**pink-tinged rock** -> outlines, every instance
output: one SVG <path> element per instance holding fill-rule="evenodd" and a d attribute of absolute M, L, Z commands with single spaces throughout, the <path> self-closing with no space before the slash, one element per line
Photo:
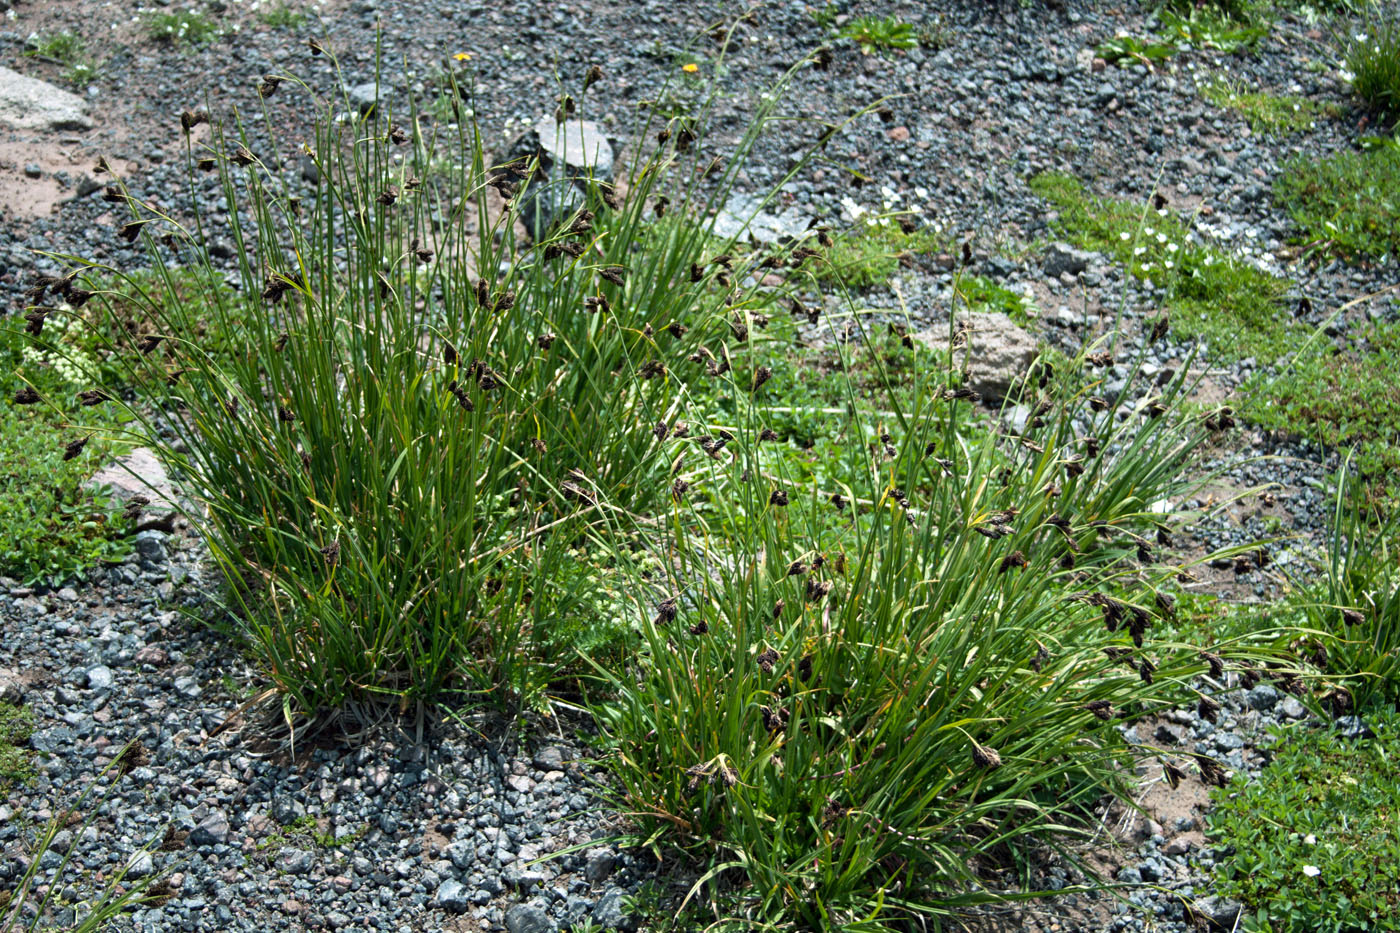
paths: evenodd
<path fill-rule="evenodd" d="M 162 648 L 156 645 L 147 645 L 140 649 L 133 658 L 138 664 L 147 664 L 158 667 L 166 666 L 170 660 L 168 653 Z"/>

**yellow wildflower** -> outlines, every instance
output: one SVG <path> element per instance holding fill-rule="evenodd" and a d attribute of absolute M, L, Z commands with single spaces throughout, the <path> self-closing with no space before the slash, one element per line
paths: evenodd
<path fill-rule="evenodd" d="M 467 52 L 458 52 L 453 56 L 454 60 L 461 62 L 468 61 L 472 58 L 471 54 Z"/>
<path fill-rule="evenodd" d="M 695 63 L 688 63 L 682 66 L 683 71 L 689 74 L 693 74 L 699 71 L 699 66 Z"/>

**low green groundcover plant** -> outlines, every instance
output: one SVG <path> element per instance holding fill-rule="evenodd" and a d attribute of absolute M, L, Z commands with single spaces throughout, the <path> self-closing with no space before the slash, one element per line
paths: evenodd
<path fill-rule="evenodd" d="M 1228 847 L 1229 855 L 1219 861 L 1221 892 L 1247 905 L 1242 929 L 1262 933 L 1352 933 L 1400 930 L 1400 727 L 1400 716 L 1393 710 L 1376 709 L 1365 718 L 1375 738 L 1345 738 L 1336 727 L 1299 725 L 1276 735 L 1272 759 L 1257 781 L 1238 781 L 1214 794 L 1214 805 L 1208 816 L 1209 834 L 1217 846 Z"/>
<path fill-rule="evenodd" d="M 1400 356 L 1400 324 L 1378 322 L 1339 343 L 1318 338 L 1300 351 L 1283 373 L 1266 381 L 1258 380 L 1243 395 L 1242 414 L 1263 427 L 1303 437 L 1336 450 L 1355 449 L 1354 470 L 1379 488 L 1394 484 L 1400 472 Z"/>
<path fill-rule="evenodd" d="M 1310 247 L 1331 250 L 1354 260 L 1379 259 L 1400 254 L 1400 145 L 1384 144 L 1363 152 L 1344 152 L 1329 158 L 1315 161 L 1299 158 L 1289 162 L 1274 184 L 1273 196 L 1302 232 L 1304 242 Z"/>
<path fill-rule="evenodd" d="M 32 774 L 31 753 L 26 747 L 33 730 L 33 715 L 27 708 L 0 700 L 0 793 L 8 794 L 15 785 L 25 783 Z"/>
<path fill-rule="evenodd" d="M 1304 336 L 1304 329 L 1280 317 L 1280 302 L 1286 284 L 1243 259 L 1201 241 L 1191 233 L 1190 225 L 1163 204 L 1143 205 L 1090 195 L 1079 180 L 1061 173 L 1048 172 L 1030 178 L 1030 189 L 1057 208 L 1056 231 L 1078 246 L 1108 254 L 1124 264 L 1129 274 L 1163 289 L 1172 332 L 1185 337 L 1205 338 L 1216 357 L 1274 360 Z"/>
<path fill-rule="evenodd" d="M 100 490 L 87 489 L 86 482 L 112 448 L 101 426 L 110 427 L 114 421 L 102 416 L 92 419 L 80 393 L 87 388 L 82 366 L 97 364 L 78 344 L 82 329 L 63 313 L 29 309 L 27 321 L 17 316 L 0 321 L 0 393 L 8 411 L 0 429 L 0 573 L 27 584 L 43 580 L 54 585 L 104 560 L 119 560 L 130 551 L 124 534 L 132 523 Z"/>
<path fill-rule="evenodd" d="M 1252 131 L 1256 133 L 1283 133 L 1300 131 L 1310 128 L 1322 108 L 1308 98 L 1294 95 L 1279 95 L 1249 90 L 1241 84 L 1219 76 L 1200 87 L 1202 97 L 1219 107 L 1235 111 L 1248 120 Z"/>
<path fill-rule="evenodd" d="M 910 224 L 907 230 L 899 221 L 909 225 L 908 218 L 865 217 L 851 229 L 832 234 L 832 244 L 823 261 L 814 271 L 818 282 L 854 289 L 864 289 L 887 284 L 899 269 L 901 262 L 910 261 L 917 255 L 933 253 L 947 245 L 946 240 L 927 228 L 919 228 Z"/>

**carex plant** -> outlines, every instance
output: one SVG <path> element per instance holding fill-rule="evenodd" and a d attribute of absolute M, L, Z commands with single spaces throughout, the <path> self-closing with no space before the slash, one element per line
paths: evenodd
<path fill-rule="evenodd" d="M 1054 372 L 1044 363 L 1015 397 L 1028 409 L 1024 432 L 1004 433 L 977 413 L 956 361 L 908 340 L 899 391 L 882 400 L 889 416 L 849 484 L 826 486 L 789 472 L 763 404 L 752 404 L 727 428 L 732 439 L 719 458 L 691 451 L 687 499 L 672 502 L 656 568 L 637 579 L 637 608 L 646 644 L 632 668 L 612 678 L 617 698 L 599 716 L 612 745 L 620 805 L 638 819 L 640 841 L 690 854 L 699 878 L 687 898 L 736 928 L 886 931 L 916 929 L 999 893 L 991 880 L 1037 846 L 1055 846 L 1105 793 L 1124 793 L 1129 749 L 1118 730 L 1123 720 L 1191 700 L 1213 715 L 1214 701 L 1196 694 L 1198 679 L 1253 665 L 1246 648 L 1184 645 L 1165 634 L 1177 584 L 1191 569 L 1170 564 L 1159 540 L 1171 527 L 1158 502 L 1180 496 L 1204 478 L 1195 453 L 1205 434 L 1229 421 L 1229 412 L 1190 413 L 1185 371 L 1162 390 L 1104 399 L 1102 371 L 1112 356 L 1092 346 Z M 842 533 L 817 540 L 818 514 L 840 515 Z M 728 510 L 761 516 L 760 521 L 727 520 Z M 721 526 L 744 529 L 729 538 L 714 533 Z M 1219 779 L 1214 761 L 1200 766 Z"/>
<path fill-rule="evenodd" d="M 253 650 L 291 711 L 327 710 L 378 699 L 407 704 L 456 691 L 507 709 L 540 701 L 548 684 L 576 655 L 565 636 L 609 589 L 598 573 L 579 573 L 578 548 L 590 546 L 586 532 L 670 498 L 669 447 L 655 425 L 673 419 L 685 390 L 675 375 L 680 364 L 725 369 L 749 307 L 759 303 L 757 265 L 791 262 L 786 254 L 738 255 L 737 242 L 712 236 L 712 217 L 758 135 L 775 117 L 777 94 L 766 97 L 744 137 L 720 159 L 702 139 L 708 113 L 642 124 L 622 178 L 577 174 L 570 197 L 545 198 L 539 186 L 557 183 L 540 153 L 490 160 L 474 118 L 438 134 L 416 111 L 396 116 L 384 100 L 364 118 L 342 101 L 315 101 L 317 115 L 297 153 L 268 124 L 261 135 L 239 120 L 211 123 L 206 142 L 197 141 L 206 113 L 184 113 L 191 196 L 181 215 L 112 187 L 106 197 L 131 211 L 120 235 L 142 245 L 151 276 L 88 265 L 56 287 L 94 292 L 85 312 L 124 386 L 91 388 L 97 403 L 128 405 L 141 420 L 140 439 L 158 447 L 198 505 L 191 515 L 227 578 L 230 603 Z M 207 281 L 207 306 L 161 299 L 190 268 Z M 229 226 L 220 232 L 196 195 L 201 178 L 214 179 Z M 566 207 L 525 235 L 518 220 L 531 197 Z M 311 91 L 293 78 L 269 77 L 259 92 L 269 95 Z M 578 96 L 560 97 L 559 122 L 582 112 L 593 69 Z M 227 270 L 209 254 L 215 236 L 227 236 L 237 257 Z M 139 326 L 114 329 L 100 319 L 119 300 Z M 304 155 L 315 163 L 317 180 L 307 187 L 285 168 Z M 465 112 L 472 100 L 470 74 L 460 72 L 455 87 Z M 224 335 L 217 349 L 199 336 L 209 329 Z"/>
<path fill-rule="evenodd" d="M 1320 695 L 1321 705 L 1336 716 L 1365 712 L 1380 706 L 1400 707 L 1400 553 L 1396 552 L 1400 535 L 1400 518 L 1393 512 L 1387 515 L 1357 493 L 1349 455 L 1337 475 L 1337 486 L 1320 584 L 1298 586 L 1295 601 L 1313 635 L 1304 642 L 1313 646 L 1312 660 L 1325 676 L 1328 689 Z"/>

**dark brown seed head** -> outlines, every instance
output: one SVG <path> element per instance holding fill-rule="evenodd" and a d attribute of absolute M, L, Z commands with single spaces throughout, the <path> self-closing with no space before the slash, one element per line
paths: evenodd
<path fill-rule="evenodd" d="M 814 576 L 807 578 L 805 595 L 808 602 L 817 602 L 826 597 L 830 592 L 833 587 L 832 581 L 820 580 Z"/>
<path fill-rule="evenodd" d="M 1106 410 L 1109 406 L 1107 401 L 1101 397 L 1097 396 L 1091 396 L 1088 401 L 1091 409 L 1095 412 L 1101 412 Z"/>
<path fill-rule="evenodd" d="M 1219 679 L 1223 678 L 1225 674 L 1225 668 L 1223 659 L 1218 655 L 1208 652 L 1202 651 L 1199 655 L 1208 665 L 1212 677 Z"/>
<path fill-rule="evenodd" d="M 671 489 L 672 500 L 678 503 L 682 500 L 690 487 L 690 485 L 687 481 L 678 478 L 673 483 Z"/>
<path fill-rule="evenodd" d="M 709 630 L 708 623 L 703 619 L 688 628 L 689 634 L 697 636 L 708 633 Z"/>
<path fill-rule="evenodd" d="M 289 334 L 283 332 L 277 336 L 274 342 L 274 350 L 279 353 L 283 352 L 289 340 Z"/>
<path fill-rule="evenodd" d="M 807 564 L 800 560 L 796 560 L 791 563 L 787 570 L 787 576 L 794 576 L 805 575 L 809 569 Z"/>
<path fill-rule="evenodd" d="M 389 135 L 390 141 L 396 145 L 405 145 L 408 141 L 408 133 L 401 127 L 396 125 L 391 128 Z"/>
<path fill-rule="evenodd" d="M 154 350 L 165 338 L 160 335 L 148 335 L 143 337 L 137 342 L 136 347 L 141 354 L 148 354 Z"/>
<path fill-rule="evenodd" d="M 378 203 L 385 206 L 389 206 L 395 203 L 399 195 L 399 188 L 394 185 L 389 185 L 380 193 L 376 199 Z"/>
<path fill-rule="evenodd" d="M 760 710 L 765 729 L 770 732 L 781 732 L 785 727 L 788 720 L 788 712 L 783 709 L 774 709 L 766 705 L 761 705 Z"/>
<path fill-rule="evenodd" d="M 674 438 L 683 438 L 689 436 L 689 426 L 687 422 L 679 420 L 673 424 L 671 433 Z"/>
<path fill-rule="evenodd" d="M 762 442 L 779 440 L 779 436 L 772 428 L 763 428 L 759 435 L 759 441 Z"/>
<path fill-rule="evenodd" d="M 1004 574 L 1010 570 L 1016 568 L 1023 568 L 1027 566 L 1027 559 L 1022 551 L 1016 550 L 1002 559 L 1000 566 L 1000 572 Z"/>
<path fill-rule="evenodd" d="M 1360 611 L 1354 608 L 1346 608 L 1342 610 L 1342 618 L 1344 623 L 1348 626 L 1360 625 L 1365 623 L 1366 619 L 1365 615 Z"/>
<path fill-rule="evenodd" d="M 975 765 L 980 769 L 991 770 L 1001 767 L 1002 762 L 999 752 L 993 748 L 981 745 L 974 740 L 972 744 L 972 758 Z"/>
<path fill-rule="evenodd" d="M 1202 780 L 1206 784 L 1224 787 L 1228 785 L 1229 781 L 1226 771 L 1213 759 L 1203 754 L 1192 754 L 1193 758 L 1196 762 L 1200 771 Z"/>
<path fill-rule="evenodd" d="M 103 390 L 97 389 L 81 391 L 78 396 L 81 403 L 84 407 L 91 407 L 111 399 L 113 397 Z"/>
<path fill-rule="evenodd" d="M 847 503 L 847 501 L 841 493 L 833 493 L 829 500 L 834 507 L 839 511 L 843 511 Z"/>
<path fill-rule="evenodd" d="M 265 75 L 258 88 L 259 96 L 265 98 L 270 96 L 276 91 L 283 79 L 281 77 L 273 75 Z"/>
<path fill-rule="evenodd" d="M 202 110 L 198 111 L 184 110 L 181 115 L 181 127 L 183 132 L 188 133 L 196 126 L 205 123 L 209 120 L 209 114 Z"/>
<path fill-rule="evenodd" d="M 24 315 L 26 323 L 25 329 L 26 333 L 36 336 L 41 335 L 44 322 L 48 315 L 52 313 L 52 309 L 42 308 L 29 311 Z"/>
<path fill-rule="evenodd" d="M 755 391 L 761 387 L 765 383 L 771 379 L 773 372 L 771 368 L 767 366 L 759 366 L 755 372 L 753 387 Z"/>
<path fill-rule="evenodd" d="M 756 657 L 756 661 L 761 670 L 765 673 L 772 673 L 777 663 L 780 659 L 780 655 L 775 650 L 771 648 L 767 648 Z"/>
<path fill-rule="evenodd" d="M 621 266 L 608 266 L 598 269 L 598 275 L 605 280 L 619 286 L 624 285 L 624 278 L 625 268 Z"/>
<path fill-rule="evenodd" d="M 216 159 L 210 157 L 206 157 L 198 160 L 196 164 L 201 171 L 208 172 L 213 170 L 217 165 Z"/>
<path fill-rule="evenodd" d="M 313 38 L 308 40 L 307 45 L 309 50 L 313 56 L 320 56 L 324 51 L 324 47 L 317 39 Z"/>
<path fill-rule="evenodd" d="M 673 596 L 665 599 L 658 603 L 655 619 L 655 623 L 659 625 L 670 623 L 676 619 L 678 614 L 678 597 Z"/>
<path fill-rule="evenodd" d="M 288 407 L 284 405 L 280 405 L 277 412 L 279 421 L 286 423 L 290 423 L 295 422 L 296 417 L 293 411 Z"/>
<path fill-rule="evenodd" d="M 1112 716 L 1112 706 L 1109 700 L 1093 700 L 1086 704 L 1084 708 L 1092 713 L 1097 718 L 1104 721 L 1109 720 Z"/>
<path fill-rule="evenodd" d="M 781 489 L 776 489 L 771 492 L 769 502 L 770 505 L 780 507 L 788 505 L 789 499 L 787 492 Z"/>
<path fill-rule="evenodd" d="M 88 441 L 87 436 L 73 440 L 66 444 L 63 456 L 63 461 L 69 461 L 74 459 L 82 452 Z"/>
<path fill-rule="evenodd" d="M 536 339 L 536 343 L 539 349 L 547 352 L 551 347 L 556 338 L 556 334 L 549 332 L 539 335 Z"/>
<path fill-rule="evenodd" d="M 321 552 L 328 566 L 334 567 L 338 563 L 341 551 L 341 545 L 339 540 L 335 539 L 327 545 L 321 548 Z"/>
<path fill-rule="evenodd" d="M 256 158 L 251 151 L 244 146 L 240 145 L 230 157 L 233 162 L 240 166 L 245 167 L 255 161 Z"/>
<path fill-rule="evenodd" d="M 149 221 L 141 220 L 126 223 L 119 229 L 119 236 L 124 240 L 129 243 L 133 242 L 139 234 L 141 229 Z"/>
<path fill-rule="evenodd" d="M 599 81 L 603 78 L 603 71 L 599 65 L 595 64 L 589 67 L 586 72 L 584 77 L 582 86 L 584 91 L 588 90 L 591 86 Z"/>
<path fill-rule="evenodd" d="M 775 602 L 772 611 L 772 617 L 775 619 L 780 619 L 785 608 L 785 600 L 780 599 Z"/>
<path fill-rule="evenodd" d="M 444 342 L 443 349 L 443 360 L 446 366 L 454 366 L 458 364 L 460 358 L 457 350 L 451 342 Z"/>
<path fill-rule="evenodd" d="M 1169 316 L 1164 312 L 1154 322 L 1150 337 L 1150 342 L 1155 344 L 1165 338 L 1169 331 Z"/>

